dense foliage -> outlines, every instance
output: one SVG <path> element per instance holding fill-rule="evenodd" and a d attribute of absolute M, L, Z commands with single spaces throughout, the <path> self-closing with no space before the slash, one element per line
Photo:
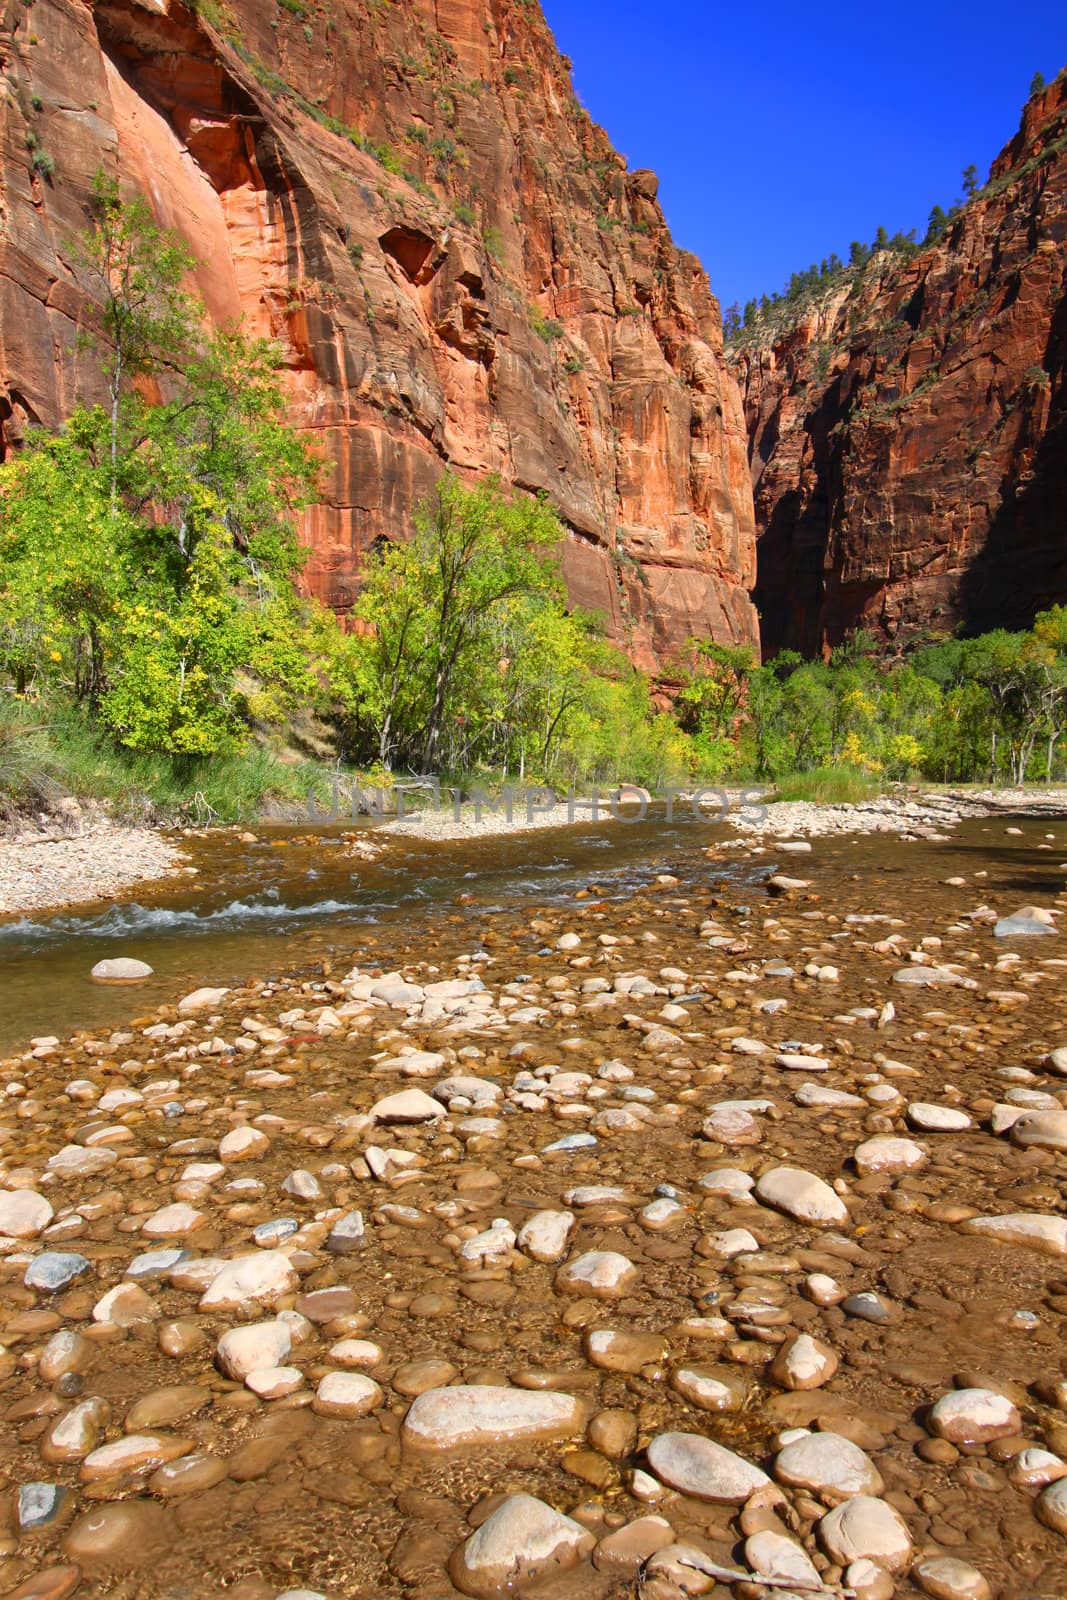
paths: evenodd
<path fill-rule="evenodd" d="M 132 811 L 146 792 L 165 810 L 196 815 L 248 813 L 266 790 L 294 797 L 308 779 L 270 760 L 270 743 L 292 755 L 294 719 L 312 723 L 321 745 L 358 768 L 571 785 L 771 780 L 799 794 L 852 793 L 913 774 L 945 782 L 1050 779 L 1064 770 L 1058 749 L 1067 713 L 1067 610 L 1045 612 L 1030 632 L 931 642 L 889 661 L 862 635 L 822 663 L 787 654 L 760 666 L 749 649 L 693 640 L 671 671 L 670 693 L 648 681 L 604 638 L 596 618 L 567 610 L 559 557 L 566 533 L 545 499 L 506 490 L 494 479 L 467 487 L 446 475 L 398 538 L 371 553 L 349 631 L 298 591 L 297 513 L 314 491 L 318 465 L 308 445 L 284 423 L 276 350 L 231 328 L 208 339 L 202 309 L 185 288 L 191 259 L 142 204 L 99 182 L 94 227 L 77 246 L 97 289 L 107 405 L 80 405 L 58 435 L 39 431 L 0 471 L 0 811 L 44 803 L 63 790 L 121 800 Z"/>
<path fill-rule="evenodd" d="M 805 662 L 789 651 L 761 666 L 747 650 L 695 643 L 683 670 L 677 709 L 705 768 L 721 775 L 772 780 L 835 769 L 864 774 L 877 781 L 920 777 L 944 783 L 1049 781 L 1067 776 L 1059 745 L 1067 728 L 1067 608 L 1057 607 L 1038 616 L 1031 632 L 997 631 L 974 638 L 921 643 L 905 655 L 889 660 L 878 654 L 873 639 L 861 633 L 825 662 Z"/>

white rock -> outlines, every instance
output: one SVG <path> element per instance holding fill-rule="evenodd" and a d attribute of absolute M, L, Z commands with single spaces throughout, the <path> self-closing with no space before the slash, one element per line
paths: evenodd
<path fill-rule="evenodd" d="M 34 1238 L 49 1224 L 54 1214 L 53 1207 L 45 1197 L 30 1189 L 0 1190 L 0 1235 L 18 1239 Z"/>
<path fill-rule="evenodd" d="M 519 1231 L 517 1242 L 519 1249 L 536 1261 L 546 1263 L 555 1263 L 563 1258 L 574 1223 L 574 1214 L 569 1211 L 555 1211 L 547 1210 L 538 1212 L 528 1219 Z"/>
<path fill-rule="evenodd" d="M 373 1121 L 381 1123 L 411 1124 L 435 1120 L 446 1115 L 444 1106 L 420 1089 L 408 1089 L 384 1098 L 371 1107 L 370 1114 Z"/>
<path fill-rule="evenodd" d="M 1012 1458 L 1008 1468 L 1009 1479 L 1017 1488 L 1042 1488 L 1067 1475 L 1067 1463 L 1051 1452 L 1039 1447 L 1029 1447 Z"/>
<path fill-rule="evenodd" d="M 831 1432 L 807 1433 L 785 1446 L 774 1460 L 774 1475 L 778 1481 L 791 1487 L 810 1489 L 819 1494 L 841 1499 L 861 1494 L 876 1495 L 881 1493 L 884 1483 L 874 1464 L 862 1449 L 851 1441 Z"/>
<path fill-rule="evenodd" d="M 227 1164 L 242 1162 L 266 1154 L 270 1148 L 270 1141 L 262 1131 L 247 1125 L 243 1125 L 233 1129 L 223 1137 L 218 1146 L 218 1153 L 220 1161 Z"/>
<path fill-rule="evenodd" d="M 229 990 L 224 987 L 203 987 L 194 991 L 178 1002 L 178 1013 L 184 1015 L 217 1007 Z"/>
<path fill-rule="evenodd" d="M 1056 1532 L 1067 1535 L 1067 1478 L 1060 1478 L 1044 1490 L 1036 1501 L 1035 1508 L 1038 1519 Z"/>
<path fill-rule="evenodd" d="M 990 1390 L 979 1388 L 962 1388 L 945 1394 L 932 1407 L 929 1416 L 929 1426 L 933 1433 L 955 1444 L 967 1445 L 987 1442 L 1021 1432 L 1022 1422 L 1016 1406 L 1007 1398 Z"/>
<path fill-rule="evenodd" d="M 589 1251 L 571 1260 L 556 1274 L 556 1286 L 567 1292 L 588 1294 L 603 1299 L 619 1298 L 627 1294 L 637 1282 L 639 1275 L 638 1268 L 627 1258 L 614 1251 Z"/>
<path fill-rule="evenodd" d="M 927 1161 L 927 1152 L 914 1141 L 902 1137 L 876 1136 L 864 1142 L 853 1152 L 853 1159 L 861 1175 L 884 1172 L 891 1173 L 910 1171 L 920 1168 Z"/>
<path fill-rule="evenodd" d="M 142 1232 L 151 1237 L 163 1237 L 180 1235 L 195 1231 L 207 1221 L 206 1215 L 187 1204 L 179 1202 L 164 1207 L 149 1216 L 142 1225 Z"/>
<path fill-rule="evenodd" d="M 464 1594 L 485 1598 L 525 1590 L 525 1586 L 573 1567 L 593 1549 L 594 1539 L 586 1528 L 529 1495 L 522 1493 L 509 1496 L 453 1554 L 448 1571 L 456 1587 Z"/>
<path fill-rule="evenodd" d="M 728 1449 L 700 1435 L 682 1432 L 668 1432 L 657 1436 L 650 1442 L 647 1452 L 649 1463 L 657 1478 L 682 1493 L 716 1503 L 741 1505 L 756 1490 L 769 1484 L 770 1480 L 762 1470 Z"/>
<path fill-rule="evenodd" d="M 304 1377 L 300 1369 L 291 1366 L 284 1365 L 255 1369 L 247 1374 L 244 1381 L 247 1388 L 261 1398 L 267 1400 L 279 1399 L 294 1393 L 303 1386 Z"/>
<path fill-rule="evenodd" d="M 1067 1149 L 1067 1109 L 1026 1111 L 1014 1121 L 1010 1133 L 1012 1143 L 1021 1147 L 1035 1147 L 1062 1151 Z"/>
<path fill-rule="evenodd" d="M 1067 1256 L 1067 1218 L 1037 1213 L 1015 1213 L 995 1216 L 969 1218 L 961 1226 L 961 1231 L 989 1237 L 999 1242 L 1024 1246 L 1050 1255 Z"/>
<path fill-rule="evenodd" d="M 732 1168 L 718 1168 L 705 1173 L 699 1181 L 699 1187 L 710 1193 L 724 1195 L 734 1199 L 748 1199 L 756 1182 L 750 1174 L 740 1169 Z"/>
<path fill-rule="evenodd" d="M 414 1400 L 403 1423 L 403 1435 L 410 1444 L 436 1448 L 494 1444 L 502 1441 L 570 1437 L 583 1429 L 586 1408 L 573 1396 L 553 1391 L 529 1391 L 489 1385 L 457 1385 L 425 1391 Z"/>
<path fill-rule="evenodd" d="M 909 1124 L 920 1131 L 937 1132 L 954 1132 L 969 1129 L 972 1125 L 971 1117 L 967 1113 L 951 1107 L 927 1103 L 913 1102 L 908 1105 L 906 1114 Z"/>
<path fill-rule="evenodd" d="M 897 1511 L 884 1500 L 861 1494 L 843 1502 L 820 1520 L 817 1530 L 819 1539 L 830 1558 L 842 1566 L 866 1557 L 894 1573 L 902 1572 L 910 1562 L 912 1542 L 906 1525 Z"/>
<path fill-rule="evenodd" d="M 312 1408 L 317 1414 L 329 1417 L 354 1418 L 365 1415 L 379 1406 L 384 1398 L 382 1388 L 373 1380 L 360 1373 L 343 1371 L 326 1374 L 319 1383 Z"/>
<path fill-rule="evenodd" d="M 504 1218 L 495 1220 L 489 1228 L 464 1241 L 460 1247 L 459 1254 L 463 1260 L 478 1263 L 496 1260 L 509 1255 L 516 1244 L 516 1235 L 508 1220 Z"/>
<path fill-rule="evenodd" d="M 840 1225 L 849 1221 L 849 1212 L 842 1200 L 826 1182 L 810 1172 L 790 1167 L 777 1167 L 758 1179 L 755 1190 L 757 1197 L 766 1204 L 812 1226 Z"/>
<path fill-rule="evenodd" d="M 102 1172 L 115 1164 L 118 1159 L 117 1152 L 104 1146 L 89 1148 L 72 1144 L 64 1147 L 50 1158 L 47 1163 L 48 1170 L 62 1179 L 92 1176 Z"/>
<path fill-rule="evenodd" d="M 981 1572 L 970 1564 L 953 1557 L 940 1556 L 921 1559 L 912 1568 L 911 1575 L 923 1592 L 934 1600 L 991 1600 L 992 1590 Z"/>
<path fill-rule="evenodd" d="M 751 1569 L 763 1576 L 790 1579 L 805 1587 L 818 1588 L 821 1582 L 818 1570 L 804 1549 L 795 1540 L 771 1530 L 762 1530 L 746 1538 L 745 1559 Z"/>
<path fill-rule="evenodd" d="M 132 958 L 120 957 L 105 959 L 95 964 L 91 970 L 91 977 L 100 982 L 127 983 L 141 981 L 153 975 L 153 968 L 145 962 Z"/>
<path fill-rule="evenodd" d="M 287 1254 L 279 1250 L 264 1250 L 229 1261 L 212 1278 L 199 1304 L 202 1311 L 219 1310 L 235 1310 L 246 1304 L 268 1304 L 296 1290 L 299 1280 Z"/>
<path fill-rule="evenodd" d="M 291 1336 L 288 1327 L 280 1321 L 272 1320 L 231 1329 L 220 1337 L 216 1349 L 216 1361 L 221 1371 L 228 1377 L 242 1382 L 248 1374 L 259 1369 L 272 1368 L 283 1364 L 291 1349 Z"/>
<path fill-rule="evenodd" d="M 830 1381 L 839 1369 L 839 1358 L 827 1344 L 802 1331 L 779 1348 L 770 1367 L 770 1376 L 787 1390 L 798 1391 L 814 1389 Z"/>

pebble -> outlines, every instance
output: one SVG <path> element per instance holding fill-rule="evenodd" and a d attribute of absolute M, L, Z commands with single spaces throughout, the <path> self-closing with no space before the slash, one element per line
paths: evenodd
<path fill-rule="evenodd" d="M 766 1204 L 798 1220 L 813 1226 L 838 1225 L 849 1222 L 849 1212 L 842 1200 L 824 1180 L 807 1171 L 784 1166 L 775 1168 L 760 1177 L 755 1186 L 756 1196 Z"/>
<path fill-rule="evenodd" d="M 91 970 L 91 977 L 98 982 L 127 983 L 142 981 L 153 975 L 153 968 L 142 960 L 126 957 L 104 959 L 96 963 Z"/>
<path fill-rule="evenodd" d="M 580 1400 L 561 1392 L 535 1392 L 490 1385 L 469 1386 L 457 1385 L 425 1391 L 412 1402 L 403 1423 L 403 1436 L 413 1445 L 443 1449 L 494 1444 L 503 1440 L 567 1438 L 581 1431 L 586 1411 Z"/>
<path fill-rule="evenodd" d="M 589 1530 L 527 1493 L 511 1494 L 454 1553 L 448 1565 L 452 1581 L 462 1593 L 476 1597 L 489 1597 L 507 1593 L 571 1568 L 592 1551 L 595 1541 Z"/>
<path fill-rule="evenodd" d="M 910 1573 L 923 1593 L 935 1600 L 992 1600 L 992 1589 L 980 1571 L 968 1563 L 949 1556 L 927 1557 L 915 1563 Z"/>
<path fill-rule="evenodd" d="M 932 1407 L 929 1414 L 929 1425 L 932 1432 L 954 1444 L 978 1444 L 1017 1434 L 1021 1431 L 1022 1421 L 1017 1407 L 1003 1395 L 981 1388 L 961 1388 L 942 1396 Z"/>
<path fill-rule="evenodd" d="M 785 1446 L 775 1458 L 773 1469 L 777 1482 L 796 1488 L 807 1488 L 820 1495 L 843 1499 L 858 1495 L 880 1495 L 885 1483 L 867 1454 L 850 1440 L 832 1432 L 806 1433 Z"/>
<path fill-rule="evenodd" d="M 639 1276 L 638 1270 L 628 1258 L 615 1251 L 590 1251 L 568 1261 L 556 1275 L 556 1284 L 563 1292 L 589 1294 L 599 1299 L 621 1298 L 632 1290 Z"/>
<path fill-rule="evenodd" d="M 331 1417 L 352 1418 L 364 1416 L 382 1404 L 384 1397 L 382 1389 L 376 1382 L 360 1373 L 340 1371 L 327 1374 L 319 1381 L 312 1407 L 320 1415 Z"/>
<path fill-rule="evenodd" d="M 23 1281 L 27 1288 L 35 1289 L 45 1293 L 56 1294 L 91 1270 L 91 1263 L 79 1253 L 46 1251 L 35 1257 L 26 1270 Z"/>
<path fill-rule="evenodd" d="M 832 1560 L 843 1566 L 865 1557 L 894 1573 L 904 1572 L 911 1560 L 912 1542 L 907 1527 L 899 1513 L 884 1500 L 860 1493 L 836 1506 L 821 1519 L 817 1529 L 819 1540 Z"/>
<path fill-rule="evenodd" d="M 652 1438 L 647 1450 L 649 1464 L 656 1477 L 681 1493 L 716 1503 L 742 1505 L 755 1490 L 769 1484 L 770 1479 L 761 1469 L 725 1447 L 700 1435 L 682 1432 L 668 1432 Z"/>
<path fill-rule="evenodd" d="M 34 1238 L 48 1226 L 54 1215 L 54 1209 L 45 1197 L 30 1189 L 0 1190 L 0 1235 L 18 1239 Z"/>

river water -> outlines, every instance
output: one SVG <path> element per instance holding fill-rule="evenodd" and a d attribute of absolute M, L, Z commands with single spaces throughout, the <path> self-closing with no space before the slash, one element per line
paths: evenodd
<path fill-rule="evenodd" d="M 983 894 L 1035 899 L 1057 894 L 1064 886 L 1067 829 L 1030 819 L 970 820 L 944 843 L 882 834 L 816 839 L 810 856 L 785 854 L 770 840 L 761 856 L 721 849 L 709 860 L 707 850 L 734 837 L 729 825 L 678 812 L 669 820 L 654 810 L 647 817 L 442 842 L 384 833 L 382 856 L 369 862 L 351 854 L 352 827 L 260 827 L 254 845 L 225 832 L 187 841 L 196 876 L 105 904 L 0 920 L 0 1051 L 33 1037 L 117 1024 L 204 984 L 227 986 L 249 979 L 322 972 L 370 958 L 387 967 L 411 949 L 422 955 L 427 939 L 471 949 L 470 934 L 532 906 L 559 906 L 587 893 L 605 902 L 622 901 L 666 872 L 698 887 L 758 885 L 776 870 L 806 876 L 816 865 L 824 892 L 863 880 L 875 898 L 887 894 L 895 907 L 917 909 L 934 900 L 947 876 L 976 874 Z M 88 976 L 96 961 L 121 954 L 135 956 L 154 967 L 154 979 L 135 988 L 94 984 Z M 1016 820 L 1022 832 L 1005 834 Z"/>

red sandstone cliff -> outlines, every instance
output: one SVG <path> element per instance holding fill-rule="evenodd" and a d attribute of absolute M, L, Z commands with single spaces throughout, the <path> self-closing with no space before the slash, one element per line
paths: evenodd
<path fill-rule="evenodd" d="M 758 601 L 765 654 L 789 646 L 816 655 L 859 625 L 890 637 L 917 628 L 1024 626 L 1043 605 L 1067 601 L 1067 78 L 1066 73 L 1025 107 L 1021 130 L 995 161 L 987 186 L 971 199 L 941 242 L 907 261 L 882 253 L 855 284 L 829 293 L 768 342 L 745 344 L 731 355 L 746 410 L 759 539 Z"/>
<path fill-rule="evenodd" d="M 378 536 L 403 536 L 414 504 L 446 464 L 548 492 L 571 531 L 564 562 L 573 599 L 601 612 L 640 664 L 661 663 L 687 634 L 753 641 L 754 523 L 738 390 L 724 367 L 717 306 L 698 261 L 674 247 L 657 202 L 654 174 L 630 171 L 576 102 L 564 62 L 533 0 L 202 0 L 196 11 L 166 0 L 2 0 L 0 142 L 0 406 L 4 448 L 15 448 L 28 422 L 55 426 L 76 400 L 95 396 L 93 361 L 75 342 L 86 308 L 68 243 L 86 223 L 86 196 L 99 167 L 143 189 L 163 222 L 183 233 L 202 263 L 196 286 L 218 322 L 243 314 L 249 328 L 281 340 L 294 421 L 317 436 L 329 464 L 327 492 L 306 523 L 311 589 L 343 612 L 353 596 L 362 553 Z"/>

